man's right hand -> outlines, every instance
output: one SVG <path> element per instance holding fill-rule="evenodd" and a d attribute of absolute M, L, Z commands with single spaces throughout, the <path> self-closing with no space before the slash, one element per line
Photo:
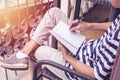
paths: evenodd
<path fill-rule="evenodd" d="M 91 23 L 81 21 L 77 26 L 70 28 L 70 31 L 73 32 L 76 30 L 83 31 L 88 30 L 90 28 L 89 25 Z M 78 22 L 78 20 L 75 20 L 70 23 L 70 27 L 74 24 Z"/>

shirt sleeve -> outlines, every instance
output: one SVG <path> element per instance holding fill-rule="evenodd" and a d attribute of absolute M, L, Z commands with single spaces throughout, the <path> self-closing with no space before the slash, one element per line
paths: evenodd
<path fill-rule="evenodd" d="M 111 70 L 112 70 L 110 65 L 109 65 L 105 62 L 102 61 L 104 60 L 99 60 L 95 66 L 94 67 L 94 71 L 95 77 L 99 80 L 104 80 L 110 77 Z"/>

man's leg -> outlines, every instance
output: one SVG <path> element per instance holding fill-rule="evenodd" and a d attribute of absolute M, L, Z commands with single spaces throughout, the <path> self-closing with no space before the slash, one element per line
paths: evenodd
<path fill-rule="evenodd" d="M 23 54 L 27 54 L 27 55 L 31 53 L 32 51 L 36 50 L 38 46 L 36 47 L 34 47 L 34 44 L 31 44 L 31 41 L 38 45 L 42 45 L 44 41 L 47 41 L 50 34 L 49 31 L 50 30 L 54 27 L 55 27 L 56 24 L 60 21 L 62 21 L 68 24 L 68 20 L 66 16 L 60 9 L 56 8 L 51 8 L 53 9 L 48 10 L 44 16 L 42 20 L 36 29 L 33 35 L 33 36 L 30 41 L 26 44 L 22 50 L 22 52 L 19 52 L 13 55 L 6 59 L 2 60 L 0 60 L 0 66 L 5 67 L 11 69 L 27 69 L 28 67 L 28 57 L 25 55 Z"/>
<path fill-rule="evenodd" d="M 64 65 L 65 64 L 65 60 L 64 60 L 62 55 L 61 52 L 48 46 L 41 46 L 36 50 L 35 54 L 35 58 L 36 56 L 37 60 L 48 60 L 53 61 L 60 64 Z M 61 70 L 51 66 L 46 65 L 47 68 L 55 74 L 64 80 L 68 80 L 69 79 L 65 76 L 64 71 Z"/>
<path fill-rule="evenodd" d="M 69 22 L 69 21 L 65 14 L 58 8 L 53 8 L 49 10 L 48 10 L 44 16 L 42 20 L 36 29 L 33 35 L 32 40 L 33 40 L 40 44 L 41 45 L 42 45 L 44 41 L 48 40 L 49 34 L 50 36 L 49 30 L 50 30 L 55 27 L 56 24 L 60 21 L 62 21 L 68 24 Z"/>

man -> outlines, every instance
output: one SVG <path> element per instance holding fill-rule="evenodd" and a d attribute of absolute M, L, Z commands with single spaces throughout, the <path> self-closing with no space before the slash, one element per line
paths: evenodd
<path fill-rule="evenodd" d="M 5 67 L 11 69 L 24 69 L 28 68 L 28 56 L 31 52 L 35 51 L 35 56 L 38 60 L 42 60 L 45 59 L 54 61 L 65 66 L 73 69 L 73 68 L 77 71 L 97 79 L 99 80 L 103 80 L 110 76 L 111 71 L 113 66 L 115 57 L 116 57 L 117 49 L 119 45 L 120 37 L 120 14 L 112 24 L 111 22 L 105 23 L 96 23 L 80 22 L 77 26 L 70 29 L 71 32 L 73 32 L 76 30 L 84 31 L 88 29 L 101 30 L 107 31 L 103 34 L 103 36 L 97 40 L 89 40 L 88 42 L 86 39 L 80 47 L 79 53 L 75 55 L 69 55 L 69 52 L 65 49 L 63 45 L 61 45 L 60 49 L 61 51 L 56 50 L 47 46 L 45 46 L 44 47 L 43 42 L 47 40 L 50 34 L 48 31 L 49 30 L 50 30 L 61 20 L 66 23 L 69 24 L 69 21 L 65 15 L 60 9 L 56 8 L 53 8 L 46 12 L 46 13 L 41 22 L 38 26 L 34 33 L 34 34 L 30 41 L 26 44 L 22 50 L 6 59 L 2 60 L 0 60 L 0 66 Z M 73 75 L 70 75 L 70 74 L 52 67 L 47 67 L 53 72 L 64 80 L 66 80 L 79 79 L 79 78 Z M 114 7 L 119 8 L 120 8 L 120 0 L 109 0 L 109 1 Z M 70 26 L 75 23 L 79 21 L 78 20 L 74 20 L 76 21 L 71 22 Z"/>

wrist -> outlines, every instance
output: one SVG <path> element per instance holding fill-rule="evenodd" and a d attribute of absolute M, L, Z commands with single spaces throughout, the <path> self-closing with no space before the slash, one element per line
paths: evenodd
<path fill-rule="evenodd" d="M 97 23 L 89 23 L 87 24 L 89 29 L 95 29 L 95 28 L 97 25 Z"/>
<path fill-rule="evenodd" d="M 88 29 L 92 29 L 91 28 L 93 24 L 88 22 L 87 25 Z"/>

